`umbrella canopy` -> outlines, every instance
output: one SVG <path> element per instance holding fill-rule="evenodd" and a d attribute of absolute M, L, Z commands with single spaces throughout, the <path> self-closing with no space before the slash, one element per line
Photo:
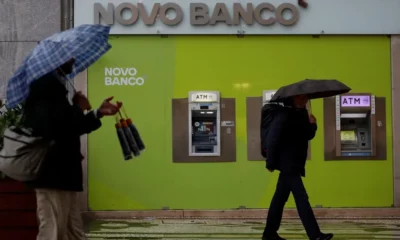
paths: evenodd
<path fill-rule="evenodd" d="M 337 80 L 315 80 L 307 79 L 302 81 L 289 85 L 281 87 L 274 95 L 270 101 L 271 102 L 280 102 L 285 100 L 291 97 L 299 95 L 307 95 L 311 99 L 324 98 L 346 93 L 352 89 Z"/>
<path fill-rule="evenodd" d="M 55 70 L 69 60 L 75 57 L 74 71 L 66 77 L 72 78 L 87 68 L 96 61 L 112 47 L 108 42 L 108 37 L 110 30 L 109 26 L 85 24 L 63 32 L 58 33 L 42 41 L 26 56 L 22 65 L 17 70 L 13 77 L 8 81 L 7 90 L 7 107 L 12 108 L 26 99 L 29 94 L 29 86 L 32 82 L 45 75 Z"/>

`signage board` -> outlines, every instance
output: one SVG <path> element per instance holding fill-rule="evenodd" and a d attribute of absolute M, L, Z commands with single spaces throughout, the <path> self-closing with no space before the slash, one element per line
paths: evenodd
<path fill-rule="evenodd" d="M 398 11 L 400 7 L 400 1 L 394 0 L 377 1 L 373 0 L 308 0 L 309 8 L 304 8 L 298 5 L 298 0 L 251 0 L 247 1 L 233 0 L 188 0 L 184 1 L 172 0 L 147 1 L 141 0 L 133 1 L 127 0 L 74 0 L 74 22 L 75 26 L 98 23 L 112 25 L 111 34 L 128 34 L 133 35 L 148 34 L 189 34 L 193 35 L 200 34 L 222 34 L 283 35 L 311 34 L 315 35 L 344 34 L 400 34 L 400 15 Z"/>
<path fill-rule="evenodd" d="M 213 102 L 219 102 L 219 97 L 217 93 L 211 92 L 191 92 L 190 95 L 190 102 L 204 103 Z"/>
<path fill-rule="evenodd" d="M 265 2 L 254 6 L 252 3 L 248 3 L 244 6 L 237 1 L 229 6 L 225 3 L 221 2 L 215 4 L 211 10 L 207 4 L 203 3 L 194 2 L 189 4 L 188 14 L 190 25 L 195 26 L 216 25 L 220 23 L 228 25 L 240 25 L 241 21 L 248 25 L 253 25 L 255 22 L 264 26 L 269 26 L 278 23 L 285 26 L 295 25 L 299 17 L 299 11 L 295 4 L 285 3 L 275 6 L 270 3 Z M 116 23 L 127 26 L 135 24 L 140 20 L 147 26 L 154 25 L 155 21 L 160 21 L 163 25 L 175 26 L 180 24 L 186 14 L 179 4 L 172 2 L 167 2 L 163 4 L 159 3 L 153 3 L 148 12 L 145 5 L 141 3 L 134 4 L 129 2 L 125 2 L 117 5 L 110 3 L 104 6 L 100 3 L 94 3 L 94 24 L 100 24 L 103 20 L 105 24 L 112 25 Z M 263 11 L 269 11 L 274 15 L 267 18 L 263 17 Z M 291 12 L 288 18 L 284 18 L 284 12 Z M 228 10 L 231 6 L 233 14 L 231 15 Z M 129 17 L 125 16 L 124 12 L 129 11 Z M 174 12 L 173 16 L 170 14 L 170 10 Z"/>
<path fill-rule="evenodd" d="M 341 96 L 341 107 L 370 107 L 371 105 L 371 96 L 361 95 L 360 96 L 356 95 L 344 95 L 346 96 Z"/>

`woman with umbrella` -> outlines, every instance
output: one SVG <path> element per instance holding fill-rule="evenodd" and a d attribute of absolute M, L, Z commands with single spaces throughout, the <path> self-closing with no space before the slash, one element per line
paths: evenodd
<path fill-rule="evenodd" d="M 263 240 L 284 240 L 277 233 L 279 229 L 285 204 L 291 192 L 293 194 L 298 212 L 310 240 L 328 240 L 332 238 L 334 234 L 325 234 L 321 232 L 308 199 L 307 193 L 302 180 L 305 175 L 305 169 L 308 147 L 308 142 L 314 138 L 317 128 L 317 123 L 316 119 L 313 115 L 309 115 L 306 108 L 307 102 L 311 99 L 328 97 L 348 92 L 352 89 L 336 80 L 305 80 L 300 82 L 280 88 L 275 94 L 271 100 L 271 104 L 275 103 L 272 112 L 273 116 L 268 116 L 268 113 L 263 112 L 263 116 L 271 118 L 272 122 L 262 119 L 262 123 L 268 123 L 268 126 L 261 126 L 261 132 L 267 129 L 267 133 L 262 135 L 266 138 L 261 141 L 265 142 L 266 152 L 266 168 L 271 172 L 278 169 L 280 173 L 274 196 L 269 209 L 266 226 L 263 235 Z M 284 103 L 284 107 L 275 104 L 278 102 Z M 263 108 L 263 111 L 270 111 L 272 108 Z"/>
<path fill-rule="evenodd" d="M 80 92 L 74 94 L 72 106 L 68 100 L 65 84 L 70 82 L 66 78 L 71 78 L 88 67 L 109 50 L 110 46 L 107 41 L 110 28 L 99 25 L 83 25 L 79 27 L 56 34 L 40 43 L 26 58 L 22 65 L 8 82 L 7 97 L 7 104 L 10 109 L 20 103 L 24 102 L 24 112 L 23 123 L 24 127 L 32 129 L 34 135 L 47 140 L 49 149 L 44 159 L 40 174 L 36 180 L 26 183 L 36 189 L 37 205 L 37 211 L 39 222 L 39 231 L 38 240 L 49 240 L 62 239 L 81 240 L 85 239 L 78 203 L 78 192 L 83 191 L 82 160 L 80 141 L 80 136 L 98 129 L 101 125 L 100 117 L 115 115 L 121 107 L 121 103 L 112 104 L 112 97 L 105 99 L 98 109 L 91 111 L 92 107 L 87 98 Z M 84 111 L 89 111 L 85 115 Z"/>

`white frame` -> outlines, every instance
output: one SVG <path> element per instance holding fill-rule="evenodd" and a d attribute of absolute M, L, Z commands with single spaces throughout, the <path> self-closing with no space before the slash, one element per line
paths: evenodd
<path fill-rule="evenodd" d="M 221 119 L 220 114 L 221 110 L 220 97 L 220 93 L 217 91 L 190 91 L 188 97 L 188 152 L 189 156 L 221 156 Z M 192 130 L 191 132 L 192 126 L 192 110 L 196 108 L 195 107 L 202 103 L 210 103 L 217 104 L 217 143 L 216 152 L 214 153 L 193 153 L 192 150 Z M 191 100 L 191 96 L 194 95 L 198 94 L 201 93 L 215 94 L 217 97 L 216 101 L 204 102 L 195 102 Z"/>
<path fill-rule="evenodd" d="M 373 149 L 373 145 L 376 140 L 373 136 L 373 124 L 377 124 L 372 122 L 372 115 L 375 115 L 376 113 L 375 99 L 375 95 L 370 94 L 370 113 L 369 120 L 370 118 L 369 135 L 370 141 L 369 146 L 371 150 Z M 335 98 L 336 122 L 336 129 L 337 131 L 341 131 L 341 96 L 343 95 L 336 95 Z"/>

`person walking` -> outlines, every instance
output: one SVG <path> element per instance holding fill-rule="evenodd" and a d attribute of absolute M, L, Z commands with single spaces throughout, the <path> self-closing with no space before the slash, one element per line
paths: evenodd
<path fill-rule="evenodd" d="M 293 194 L 298 212 L 309 239 L 314 240 L 328 240 L 334 237 L 332 233 L 326 234 L 321 232 L 308 199 L 307 193 L 302 180 L 305 175 L 305 167 L 308 149 L 308 142 L 314 138 L 317 128 L 317 119 L 311 114 L 309 117 L 306 107 L 308 100 L 307 95 L 298 95 L 287 99 L 284 103 L 285 107 L 280 107 L 275 113 L 268 132 L 266 136 L 266 154 L 267 158 L 266 162 L 266 166 L 269 171 L 279 170 L 280 172 L 275 192 L 269 208 L 266 225 L 263 234 L 262 240 L 285 240 L 277 234 L 281 223 L 284 207 L 291 193 Z"/>
<path fill-rule="evenodd" d="M 114 115 L 119 111 L 121 103 L 115 104 L 111 103 L 112 98 L 107 98 L 98 109 L 91 111 L 91 106 L 87 98 L 80 92 L 76 93 L 71 105 L 67 97 L 66 81 L 64 76 L 71 73 L 75 59 L 71 59 L 55 71 L 49 73 L 30 84 L 30 91 L 24 105 L 23 122 L 24 126 L 32 129 L 34 136 L 42 137 L 50 142 L 53 142 L 46 157 L 45 157 L 39 177 L 35 181 L 26 182 L 27 186 L 35 188 L 37 200 L 37 212 L 39 223 L 39 233 L 36 240 L 81 240 L 86 239 L 82 223 L 78 195 L 83 189 L 82 156 L 81 151 L 80 136 L 96 130 L 101 126 L 100 117 Z M 89 111 L 86 115 L 83 111 Z"/>

